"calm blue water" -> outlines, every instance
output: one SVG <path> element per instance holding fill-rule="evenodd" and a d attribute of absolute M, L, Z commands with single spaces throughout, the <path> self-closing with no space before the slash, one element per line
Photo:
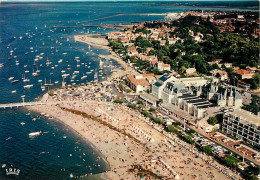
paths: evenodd
<path fill-rule="evenodd" d="M 112 29 L 94 28 L 83 28 L 53 29 L 52 26 L 69 25 L 75 25 L 79 21 L 89 20 L 121 13 L 154 13 L 179 12 L 191 9 L 200 9 L 197 7 L 179 6 L 162 3 L 43 3 L 37 4 L 4 4 L 0 5 L 0 63 L 4 63 L 4 67 L 0 68 L 0 103 L 17 102 L 21 102 L 21 96 L 25 94 L 25 101 L 31 101 L 47 92 L 41 90 L 41 83 L 49 82 L 56 83 L 52 88 L 60 87 L 62 81 L 61 70 L 70 75 L 64 81 L 68 84 L 77 84 L 89 82 L 93 80 L 94 72 L 87 75 L 87 78 L 82 80 L 81 77 L 92 69 L 97 69 L 100 64 L 96 54 L 107 54 L 106 51 L 94 48 L 78 42 L 74 42 L 73 35 L 82 34 L 105 34 Z M 39 115 L 21 110 L 6 110 L 0 112 L 0 165 L 7 164 L 7 167 L 19 168 L 21 172 L 19 176 L 6 176 L 5 169 L 0 167 L 0 178 L 13 179 L 11 178 L 24 179 L 69 179 L 71 173 L 75 176 L 87 174 L 91 173 L 96 174 L 105 171 L 108 167 L 104 161 L 95 161 L 98 155 L 95 149 L 85 142 L 76 134 L 63 125 L 58 122 L 38 117 L 36 121 L 31 120 Z M 88 23 L 91 24 L 114 24 L 158 20 L 164 19 L 162 16 L 151 16 L 125 15 Z M 100 78 L 106 74 L 109 75 L 113 66 L 118 66 L 116 62 L 103 60 L 106 67 Z M 29 138 L 28 133 L 41 130 L 43 134 L 34 138 Z M 20 82 L 12 84 L 9 78 L 12 77 Z M 78 77 L 72 78 L 74 71 L 79 71 Z M 23 82 L 22 77 L 24 76 L 31 80 L 28 82 Z M 38 71 L 39 77 L 33 77 L 32 73 Z M 34 85 L 29 89 L 25 89 L 24 85 Z M 75 57 L 78 57 L 79 62 L 75 61 Z M 25 122 L 24 127 L 19 123 Z M 47 60 L 52 64 L 46 64 Z M 10 92 L 16 90 L 16 94 Z M 71 67 L 71 71 L 66 69 Z M 91 170 L 87 167 L 92 166 Z M 64 60 L 59 63 L 60 59 Z"/>

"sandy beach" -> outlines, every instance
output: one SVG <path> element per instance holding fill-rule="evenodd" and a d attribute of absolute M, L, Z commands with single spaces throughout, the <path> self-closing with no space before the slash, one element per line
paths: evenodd
<path fill-rule="evenodd" d="M 97 48 L 103 49 L 107 50 L 110 54 L 108 55 L 104 55 L 98 54 L 97 53 L 98 57 L 103 58 L 107 60 L 111 60 L 112 59 L 118 62 L 123 68 L 124 69 L 120 71 L 112 74 L 110 78 L 112 79 L 124 76 L 127 74 L 140 74 L 133 69 L 134 68 L 129 67 L 129 66 L 126 62 L 122 60 L 122 57 L 121 57 L 117 54 L 108 46 L 109 44 L 109 43 L 105 36 L 98 34 L 92 34 L 90 35 L 78 35 L 74 36 L 74 40 L 80 42 L 87 44 L 88 44 Z"/>
<path fill-rule="evenodd" d="M 229 169 L 221 165 L 211 157 L 205 154 L 200 152 L 194 147 L 182 141 L 174 134 L 169 134 L 163 131 L 159 125 L 153 123 L 142 115 L 136 110 L 131 109 L 125 106 L 108 102 L 96 93 L 100 85 L 94 86 L 90 85 L 76 88 L 60 89 L 56 91 L 55 97 L 45 94 L 41 100 L 45 105 L 30 107 L 30 110 L 55 118 L 73 129 L 89 142 L 93 144 L 98 151 L 102 154 L 104 159 L 110 165 L 110 171 L 104 173 L 105 177 L 112 180 L 126 179 L 133 180 L 142 177 L 145 179 L 184 179 L 188 180 L 195 179 L 231 179 L 230 175 L 236 179 L 241 179 L 241 177 Z M 108 46 L 108 41 L 104 36 L 96 35 L 84 35 L 80 36 L 75 36 L 75 41 L 86 43 L 96 47 L 108 50 L 111 54 L 105 56 L 99 55 L 100 58 L 113 59 L 122 65 L 125 70 L 112 75 L 111 79 L 121 76 L 127 73 L 137 73 L 134 69 L 129 68 L 127 64 L 114 52 Z M 102 83 L 101 91 L 105 94 L 112 94 L 109 89 L 104 87 L 110 84 L 109 80 Z M 80 93 L 80 96 L 72 96 L 73 93 Z M 229 174 L 229 178 L 225 173 L 227 170 Z"/>
<path fill-rule="evenodd" d="M 196 153 L 193 153 L 172 141 L 179 141 L 175 135 L 171 134 L 169 138 L 160 132 L 160 127 L 151 126 L 149 120 L 142 116 L 139 112 L 122 105 L 107 102 L 88 99 L 77 99 L 61 101 L 55 100 L 46 94 L 41 100 L 48 104 L 38 106 L 30 107 L 31 110 L 41 113 L 47 114 L 62 122 L 72 128 L 84 138 L 93 144 L 104 156 L 104 160 L 108 162 L 111 170 L 105 173 L 106 177 L 112 180 L 123 179 L 127 179 L 131 180 L 140 178 L 140 175 L 145 174 L 145 179 L 209 179 L 229 179 L 228 177 L 211 166 L 200 158 L 195 158 L 196 155 L 199 155 L 208 161 L 213 162 L 212 158 L 198 152 L 194 147 L 189 147 Z M 239 179 L 239 176 L 229 170 L 229 172 L 233 175 Z M 216 162 L 215 162 L 220 167 L 225 168 Z"/>

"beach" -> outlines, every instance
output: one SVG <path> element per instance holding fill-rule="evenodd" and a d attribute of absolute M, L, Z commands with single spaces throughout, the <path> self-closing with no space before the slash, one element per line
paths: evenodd
<path fill-rule="evenodd" d="M 74 36 L 74 40 L 80 42 L 94 46 L 94 47 L 106 50 L 111 54 L 107 55 L 103 55 L 99 54 L 98 55 L 99 58 L 103 58 L 107 60 L 111 60 L 112 59 L 119 63 L 122 66 L 123 70 L 121 70 L 111 75 L 110 79 L 113 79 L 121 77 L 126 75 L 127 74 L 134 74 L 138 75 L 139 73 L 131 67 L 124 61 L 122 59 L 122 57 L 121 57 L 117 54 L 109 47 L 109 43 L 105 36 L 98 34 L 92 34 L 90 35 L 78 35 Z"/>
<path fill-rule="evenodd" d="M 193 150 L 191 152 L 173 141 L 179 141 L 177 136 L 173 134 L 167 136 L 162 133 L 160 127 L 155 125 L 152 126 L 148 119 L 144 117 L 137 111 L 122 105 L 109 102 L 101 99 L 85 98 L 69 98 L 63 101 L 57 100 L 47 94 L 41 100 L 47 104 L 31 107 L 29 109 L 58 120 L 72 128 L 77 132 L 87 141 L 94 145 L 96 149 L 100 151 L 105 161 L 107 161 L 111 170 L 105 173 L 106 178 L 113 180 L 120 179 L 137 179 L 143 175 L 147 179 L 229 179 L 228 177 L 211 166 L 205 161 L 214 162 L 211 157 L 196 151 L 196 147 L 189 147 Z M 232 172 L 230 173 L 239 179 L 239 176 Z M 200 158 L 195 158 L 197 154 L 205 159 Z M 215 162 L 219 167 L 226 168 Z M 62 93 L 62 89 L 59 93 Z M 197 153 L 192 153 L 193 151 Z"/>
<path fill-rule="evenodd" d="M 143 177 L 147 179 L 230 179 L 231 176 L 235 179 L 242 179 L 239 175 L 215 161 L 212 157 L 200 152 L 193 146 L 182 141 L 174 134 L 170 134 L 163 131 L 162 127 L 152 122 L 147 118 L 140 114 L 140 112 L 123 105 L 113 103 L 102 97 L 105 94 L 110 97 L 114 96 L 112 91 L 107 87 L 112 83 L 108 80 L 102 82 L 102 85 L 98 84 L 78 87 L 77 89 L 73 88 L 58 89 L 54 97 L 46 94 L 42 97 L 41 101 L 47 104 L 31 107 L 29 109 L 58 120 L 72 128 L 83 138 L 90 143 L 103 155 L 103 159 L 108 163 L 110 170 L 104 173 L 105 178 L 113 180 L 120 179 L 127 179 L 131 180 Z M 111 54 L 105 56 L 99 55 L 100 58 L 113 59 L 125 68 L 120 73 L 112 74 L 111 80 L 129 73 L 138 73 L 133 69 L 129 68 L 127 64 L 108 46 L 108 41 L 104 36 L 96 35 L 82 35 L 80 36 L 75 36 L 75 41 L 86 43 L 96 47 L 108 50 Z M 80 96 L 73 96 L 74 92 L 80 94 Z M 229 171 L 229 177 L 224 173 Z M 98 89 L 99 93 L 95 93 Z"/>

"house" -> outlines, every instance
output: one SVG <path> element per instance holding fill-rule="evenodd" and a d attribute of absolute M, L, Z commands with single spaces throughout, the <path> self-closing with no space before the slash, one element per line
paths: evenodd
<path fill-rule="evenodd" d="M 188 74 L 197 72 L 196 71 L 196 68 L 188 68 L 188 70 L 187 68 L 185 72 Z"/>
<path fill-rule="evenodd" d="M 166 44 L 166 40 L 161 40 L 160 42 L 160 46 L 165 46 Z"/>
<path fill-rule="evenodd" d="M 195 72 L 193 73 L 186 73 L 184 74 L 186 78 L 187 77 L 195 77 L 200 76 Z"/>
<path fill-rule="evenodd" d="M 256 67 L 252 67 L 248 66 L 247 65 L 246 70 L 252 72 L 256 72 L 257 70 L 257 68 Z"/>
<path fill-rule="evenodd" d="M 160 71 L 170 71 L 171 70 L 171 66 L 168 64 L 164 64 L 164 62 L 160 61 L 158 61 L 157 64 L 157 69 Z"/>
<path fill-rule="evenodd" d="M 176 42 L 177 41 L 173 38 L 168 38 L 169 45 L 175 44 Z"/>
<path fill-rule="evenodd" d="M 126 38 L 126 34 L 123 32 L 108 32 L 108 39 L 113 39 Z"/>
<path fill-rule="evenodd" d="M 253 77 L 255 73 L 253 72 L 248 71 L 244 69 L 239 69 L 241 70 L 237 70 L 232 72 L 233 74 L 234 75 L 238 77 L 240 79 L 252 79 L 252 77 Z"/>
<path fill-rule="evenodd" d="M 218 69 L 213 69 L 215 70 L 210 71 L 211 75 L 216 77 L 220 80 L 223 81 L 227 79 L 228 79 L 228 73 L 226 71 L 222 71 Z"/>
<path fill-rule="evenodd" d="M 227 68 L 231 68 L 232 67 L 232 63 L 223 63 L 223 65 Z"/>
<path fill-rule="evenodd" d="M 224 81 L 228 79 L 228 73 L 225 71 L 219 71 L 216 76 L 217 77 L 222 81 Z"/>
<path fill-rule="evenodd" d="M 150 91 L 150 85 L 152 85 L 148 82 L 150 81 L 151 82 L 155 81 L 154 75 L 152 72 L 151 74 L 135 75 L 128 75 L 126 81 L 129 87 L 137 93 L 139 93 L 145 91 Z"/>
<path fill-rule="evenodd" d="M 127 50 L 127 55 L 131 57 L 134 56 L 136 56 L 138 53 L 137 49 L 134 47 L 129 47 Z"/>

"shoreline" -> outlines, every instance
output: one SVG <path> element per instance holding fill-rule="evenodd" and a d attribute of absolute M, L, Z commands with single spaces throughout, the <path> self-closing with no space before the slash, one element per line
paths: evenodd
<path fill-rule="evenodd" d="M 169 164 L 181 179 L 191 179 L 193 173 L 197 173 L 203 178 L 210 177 L 213 179 L 227 179 L 227 177 L 212 168 L 200 159 L 195 159 L 191 153 L 178 145 L 171 147 L 168 143 L 169 139 L 146 123 L 145 118 L 133 110 L 118 104 L 94 100 L 80 100 L 56 101 L 51 96 L 45 95 L 43 99 L 47 104 L 27 108 L 38 113 L 45 113 L 75 130 L 84 139 L 92 144 L 94 148 L 100 152 L 110 166 L 110 170 L 101 174 L 105 176 L 105 178 L 113 180 L 124 178 L 125 179 L 137 179 L 139 169 L 135 168 L 141 166 L 141 169 L 146 169 L 149 179 L 171 179 L 177 177 L 167 168 L 162 163 Z M 138 133 L 136 129 L 142 130 L 146 135 Z M 152 142 L 147 140 L 147 136 L 152 138 Z M 188 160 L 190 163 L 188 167 L 185 162 Z M 134 113 L 136 118 L 130 119 Z M 210 169 L 212 173 L 207 172 Z M 109 110 L 113 108 L 113 112 Z M 213 177 L 215 173 L 216 178 Z"/>
<path fill-rule="evenodd" d="M 124 76 L 128 74 L 133 74 L 137 75 L 140 74 L 133 69 L 134 68 L 129 67 L 127 63 L 124 61 L 123 61 L 122 57 L 121 57 L 112 50 L 109 46 L 108 39 L 107 41 L 106 36 L 99 34 L 91 34 L 87 35 L 76 35 L 74 36 L 74 40 L 82 43 L 88 44 L 97 48 L 106 50 L 111 54 L 107 55 L 103 55 L 99 54 L 98 55 L 99 58 L 103 58 L 107 60 L 113 59 L 123 67 L 123 70 L 121 70 L 117 72 L 113 72 L 110 78 L 111 79 L 113 79 Z"/>
<path fill-rule="evenodd" d="M 94 149 L 97 149 L 102 155 L 109 166 L 110 170 L 106 172 L 102 173 L 105 177 L 112 180 L 121 179 L 138 179 L 143 172 L 149 179 L 184 179 L 193 179 L 195 176 L 201 179 L 228 179 L 227 177 L 201 159 L 196 159 L 189 149 L 184 149 L 178 144 L 172 146 L 171 138 L 167 137 L 162 133 L 160 128 L 156 129 L 149 124 L 148 120 L 139 113 L 127 107 L 109 102 L 84 98 L 76 97 L 65 100 L 55 100 L 46 93 L 40 100 L 46 102 L 46 105 L 40 105 L 28 108 L 39 113 L 44 113 L 51 116 L 75 130 L 84 139 L 92 144 Z M 111 55 L 106 55 L 106 58 L 113 59 L 124 65 L 126 73 L 129 73 L 128 66 L 108 45 L 108 41 L 102 35 L 84 35 L 80 36 L 74 36 L 75 40 L 84 43 L 109 51 Z M 212 158 L 198 152 L 204 158 L 209 161 Z M 179 140 L 176 135 L 171 135 L 175 142 Z M 62 94 L 63 89 L 59 89 L 59 94 Z M 111 79 L 116 78 L 113 72 Z M 116 73 L 119 77 L 122 74 Z M 102 83 L 109 83 L 109 80 Z M 101 58 L 103 56 L 97 55 Z M 191 147 L 193 153 L 193 148 Z"/>

